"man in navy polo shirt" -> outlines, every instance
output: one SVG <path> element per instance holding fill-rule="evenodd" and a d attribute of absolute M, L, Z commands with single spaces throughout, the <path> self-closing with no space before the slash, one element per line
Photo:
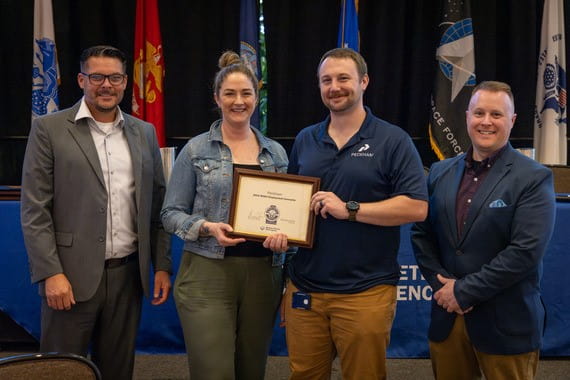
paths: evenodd
<path fill-rule="evenodd" d="M 340 358 L 343 379 L 386 379 L 385 357 L 396 306 L 396 286 L 400 272 L 397 260 L 400 224 L 424 220 L 427 214 L 427 193 L 421 160 L 409 136 L 401 129 L 375 117 L 363 104 L 363 94 L 369 82 L 366 63 L 361 55 L 351 49 L 339 48 L 324 53 L 318 68 L 318 78 L 322 101 L 331 113 L 323 122 L 304 128 L 296 138 L 290 157 L 289 173 L 321 177 L 321 190 L 312 197 L 311 207 L 318 216 L 314 248 L 300 249 L 289 264 L 289 281 L 285 298 L 285 318 L 292 379 L 321 379 L 330 377 L 332 362 L 337 352 Z"/>

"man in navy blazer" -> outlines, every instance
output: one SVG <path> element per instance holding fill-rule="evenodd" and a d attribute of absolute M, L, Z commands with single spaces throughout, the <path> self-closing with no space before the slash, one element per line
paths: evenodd
<path fill-rule="evenodd" d="M 536 373 L 545 320 L 545 311 L 540 295 L 540 282 L 542 271 L 542 259 L 553 230 L 555 207 L 552 171 L 513 149 L 508 140 L 515 119 L 513 94 L 506 83 L 488 81 L 480 83 L 474 90 L 466 113 L 468 131 L 472 144 L 467 153 L 433 164 L 428 177 L 429 199 L 429 212 L 427 220 L 412 227 L 412 241 L 415 255 L 423 275 L 434 291 L 429 332 L 431 362 L 436 379 L 478 379 L 483 373 L 487 379 L 533 379 Z"/>

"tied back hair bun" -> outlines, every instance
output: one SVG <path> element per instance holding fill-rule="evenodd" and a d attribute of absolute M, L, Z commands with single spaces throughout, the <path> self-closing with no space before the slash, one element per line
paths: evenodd
<path fill-rule="evenodd" d="M 245 58 L 243 58 L 234 51 L 229 50 L 224 52 L 223 52 L 218 61 L 219 70 L 216 74 L 214 80 L 213 88 L 215 97 L 219 94 L 222 84 L 228 75 L 235 73 L 243 73 L 251 82 L 254 88 L 256 99 L 259 95 L 260 82 Z"/>
<path fill-rule="evenodd" d="M 218 61 L 218 66 L 221 70 L 222 69 L 229 66 L 242 63 L 241 57 L 235 52 L 233 51 L 225 51 L 220 57 Z"/>

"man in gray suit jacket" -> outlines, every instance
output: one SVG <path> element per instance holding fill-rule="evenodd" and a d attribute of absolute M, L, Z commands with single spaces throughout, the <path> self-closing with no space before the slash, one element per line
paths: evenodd
<path fill-rule="evenodd" d="M 545 311 L 540 294 L 540 281 L 542 273 L 542 259 L 553 230 L 555 207 L 552 171 L 513 149 L 508 141 L 516 117 L 513 96 L 509 85 L 501 82 L 488 81 L 480 84 L 474 89 L 467 112 L 467 128 L 472 144 L 468 153 L 433 164 L 428 177 L 429 205 L 428 219 L 424 222 L 416 223 L 412 229 L 412 241 L 416 258 L 422 273 L 434 291 L 428 337 L 434 374 L 437 380 L 478 379 L 483 375 L 488 379 L 530 380 L 535 378 L 545 321 Z"/>
<path fill-rule="evenodd" d="M 78 82 L 84 93 L 83 99 L 71 108 L 33 120 L 23 165 L 21 207 L 22 228 L 33 282 L 39 282 L 39 292 L 42 297 L 41 351 L 71 352 L 85 356 L 90 345 L 93 359 L 106 379 L 131 379 L 133 370 L 135 344 L 143 294 L 150 295 L 149 273 L 151 260 L 155 271 L 152 305 L 165 303 L 171 286 L 169 275 L 171 268 L 168 234 L 162 230 L 159 217 L 165 186 L 159 150 L 153 126 L 121 112 L 118 106 L 123 97 L 127 82 L 125 54 L 111 46 L 94 46 L 82 52 Z"/>

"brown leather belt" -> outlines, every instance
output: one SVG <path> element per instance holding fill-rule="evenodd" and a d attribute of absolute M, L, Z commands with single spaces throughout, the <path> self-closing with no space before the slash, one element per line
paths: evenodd
<path fill-rule="evenodd" d="M 104 263 L 105 268 L 113 268 L 121 266 L 137 259 L 138 259 L 138 253 L 136 252 L 127 256 L 119 258 L 114 258 L 105 260 L 105 265 Z"/>

